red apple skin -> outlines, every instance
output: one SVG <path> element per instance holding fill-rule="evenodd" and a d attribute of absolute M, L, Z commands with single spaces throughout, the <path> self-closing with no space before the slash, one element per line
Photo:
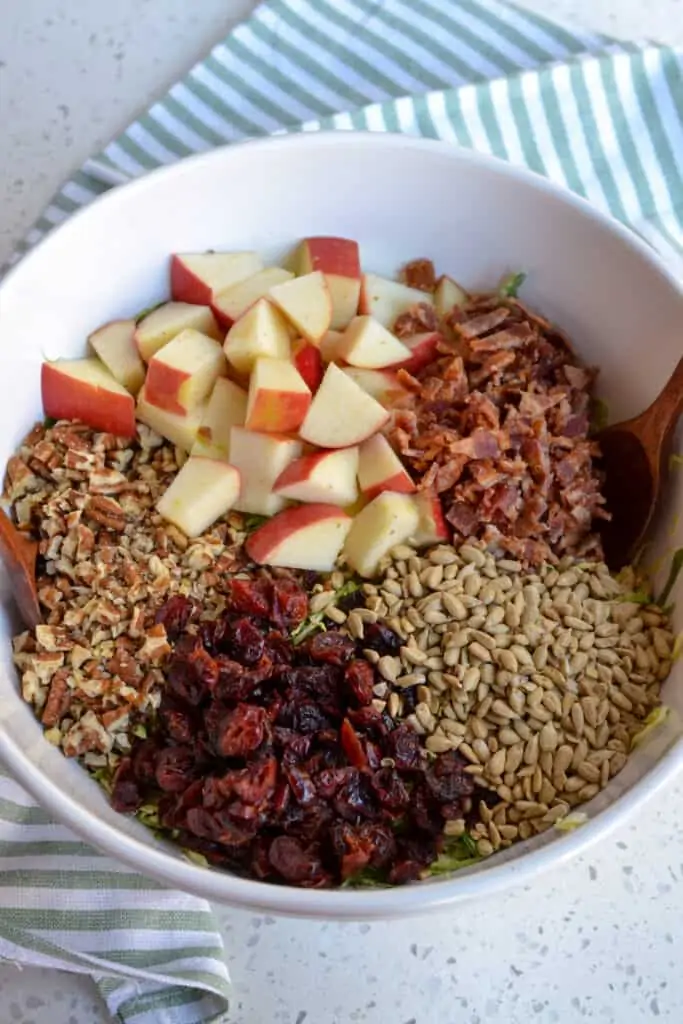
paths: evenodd
<path fill-rule="evenodd" d="M 312 393 L 316 392 L 322 380 L 324 372 L 324 367 L 320 349 L 314 344 L 301 337 L 292 344 L 292 356 L 294 364 L 299 373 Z"/>
<path fill-rule="evenodd" d="M 404 345 L 411 349 L 412 357 L 401 364 L 391 368 L 395 370 L 403 369 L 412 375 L 416 374 L 432 362 L 438 355 L 438 345 L 443 339 L 439 332 L 425 332 L 402 340 Z"/>
<path fill-rule="evenodd" d="M 187 409 L 179 402 L 177 397 L 183 384 L 188 380 L 190 375 L 164 363 L 155 360 L 151 363 L 152 371 L 148 373 L 145 388 L 147 401 L 159 409 L 182 416 L 186 415 Z"/>
<path fill-rule="evenodd" d="M 410 494 L 416 492 L 416 486 L 406 471 L 402 472 L 398 472 L 392 476 L 380 482 L 367 490 L 363 491 L 364 496 L 368 502 L 384 491 L 390 491 L 396 493 L 401 493 Z"/>
<path fill-rule="evenodd" d="M 181 301 L 201 305 L 210 305 L 212 297 L 212 292 L 209 286 L 188 269 L 178 255 L 174 254 L 171 259 L 170 273 L 171 293 L 175 301 Z"/>
<path fill-rule="evenodd" d="M 245 426 L 247 430 L 269 433 L 285 434 L 296 431 L 303 421 L 311 403 L 311 395 L 307 392 L 277 392 L 264 389 L 258 392 L 254 403 L 247 416 Z"/>
<path fill-rule="evenodd" d="M 344 518 L 345 514 L 338 506 L 320 503 L 311 503 L 283 510 L 275 515 L 266 523 L 251 534 L 245 543 L 245 549 L 249 557 L 255 562 L 260 564 L 264 562 L 283 539 L 302 528 L 322 521 L 328 518 Z"/>
<path fill-rule="evenodd" d="M 136 435 L 135 400 L 132 395 L 109 391 L 69 376 L 58 368 L 58 364 L 43 362 L 41 369 L 41 389 L 43 409 L 46 416 L 56 419 L 80 420 L 94 429 L 126 438 L 132 438 Z"/>
<path fill-rule="evenodd" d="M 444 542 L 451 542 L 451 530 L 445 518 L 441 501 L 437 493 L 432 490 L 424 490 L 417 493 L 415 498 L 420 518 L 416 539 L 417 544 L 421 546 Z"/>
<path fill-rule="evenodd" d="M 273 485 L 273 489 L 276 493 L 279 488 L 309 480 L 318 464 L 330 455 L 330 451 L 338 451 L 342 449 L 332 449 L 313 452 L 302 456 L 290 463 L 278 477 Z"/>
<path fill-rule="evenodd" d="M 355 279 L 360 279 L 361 273 L 359 250 L 358 243 L 349 239 L 327 236 L 316 236 L 305 239 L 302 245 L 308 259 L 311 271 L 320 271 L 337 276 Z"/>

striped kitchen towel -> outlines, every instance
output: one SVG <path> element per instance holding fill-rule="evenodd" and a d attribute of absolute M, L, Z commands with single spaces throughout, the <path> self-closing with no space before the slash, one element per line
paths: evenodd
<path fill-rule="evenodd" d="M 683 56 L 665 46 L 620 44 L 606 37 L 562 27 L 501 0 L 267 0 L 163 98 L 66 182 L 16 253 L 16 260 L 55 226 L 108 189 L 186 155 L 247 138 L 282 132 L 342 129 L 403 132 L 437 138 L 499 156 L 532 169 L 577 192 L 633 228 L 683 270 Z M 0 848 L 4 904 L 0 922 L 0 955 L 12 960 L 93 974 L 116 1020 L 138 1024 L 183 1024 L 220 1019 L 227 1006 L 228 982 L 220 940 L 207 904 L 144 880 L 85 846 L 35 806 L 11 779 L 0 776 Z"/>

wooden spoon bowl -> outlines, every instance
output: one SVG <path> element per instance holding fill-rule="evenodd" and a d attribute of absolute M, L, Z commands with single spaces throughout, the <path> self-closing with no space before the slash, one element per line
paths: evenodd
<path fill-rule="evenodd" d="M 651 523 L 658 501 L 666 472 L 666 467 L 673 433 L 683 408 L 683 356 L 666 385 L 652 404 L 639 416 L 607 428 L 597 436 L 602 452 L 601 464 L 606 476 L 603 488 L 607 507 L 613 517 L 608 521 L 601 521 L 600 530 L 607 563 L 611 569 L 618 570 L 631 562 Z"/>
<path fill-rule="evenodd" d="M 18 529 L 4 511 L 0 508 L 0 559 L 3 563 L 8 574 L 10 587 L 22 619 L 28 629 L 34 629 L 43 620 L 38 598 L 36 580 L 36 560 L 38 549 L 37 543 Z"/>

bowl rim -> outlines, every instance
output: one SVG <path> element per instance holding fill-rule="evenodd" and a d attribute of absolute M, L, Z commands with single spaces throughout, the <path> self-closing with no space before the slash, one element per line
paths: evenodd
<path fill-rule="evenodd" d="M 495 864 L 474 873 L 466 870 L 429 883 L 375 890 L 311 890 L 254 881 L 175 858 L 102 820 L 61 789 L 17 744 L 0 718 L 0 755 L 14 776 L 38 802 L 85 841 L 146 876 L 218 903 L 298 917 L 356 920 L 410 916 L 528 883 L 533 877 L 584 852 L 634 814 L 647 798 L 657 792 L 683 768 L 683 737 L 678 738 L 643 777 L 582 826 L 558 840 L 524 853 L 518 861 Z M 191 174 L 198 165 L 220 164 L 247 149 L 266 154 L 273 150 L 333 147 L 353 142 L 354 146 L 421 151 L 490 171 L 499 176 L 515 179 L 549 195 L 614 236 L 657 271 L 683 299 L 683 286 L 659 254 L 633 231 L 590 204 L 587 200 L 529 169 L 451 143 L 394 133 L 337 130 L 279 134 L 223 146 L 162 166 L 105 193 L 61 223 L 10 269 L 0 285 L 0 299 L 20 283 L 25 266 L 48 256 L 57 236 L 61 244 L 93 207 L 127 201 L 126 196 L 153 188 L 158 180 Z"/>

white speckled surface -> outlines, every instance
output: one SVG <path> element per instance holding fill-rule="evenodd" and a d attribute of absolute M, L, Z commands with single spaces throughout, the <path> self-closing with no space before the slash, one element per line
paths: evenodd
<path fill-rule="evenodd" d="M 683 781 L 655 799 L 643 818 L 595 848 L 590 856 L 541 879 L 532 888 L 442 914 L 401 923 L 326 925 L 271 919 L 219 908 L 235 988 L 233 1024 L 564 1024 L 637 1024 L 680 1021 L 683 1015 L 683 976 L 679 962 L 683 937 Z M 95 0 L 0 0 L 0 115 L 5 159 L 0 162 L 0 265 L 67 173 L 107 141 L 254 6 L 251 0 L 117 0 L 116 6 Z M 109 1019 L 88 978 L 5 965 L 0 968 L 0 1021 L 4 1024 L 108 1024 Z M 646 37 L 683 44 L 683 0 L 523 0 L 537 11 L 622 37 Z"/>

